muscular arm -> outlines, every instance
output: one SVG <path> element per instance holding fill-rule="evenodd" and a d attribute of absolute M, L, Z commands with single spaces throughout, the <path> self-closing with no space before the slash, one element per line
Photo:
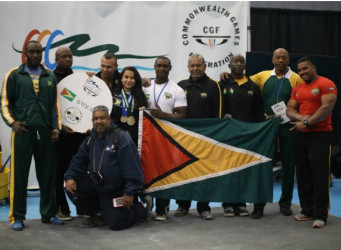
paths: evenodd
<path fill-rule="evenodd" d="M 290 99 L 287 105 L 287 109 L 286 113 L 289 118 L 294 121 L 301 121 L 303 120 L 303 116 L 298 113 L 297 108 L 298 110 L 298 105 L 296 100 Z"/>
<path fill-rule="evenodd" d="M 308 119 L 309 124 L 315 124 L 320 122 L 326 118 L 332 111 L 335 105 L 337 99 L 337 95 L 335 94 L 326 94 L 321 97 L 321 105 L 319 109 L 317 109 L 315 113 Z"/>

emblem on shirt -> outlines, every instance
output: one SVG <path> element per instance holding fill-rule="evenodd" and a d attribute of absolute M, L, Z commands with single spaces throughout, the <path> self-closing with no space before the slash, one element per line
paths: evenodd
<path fill-rule="evenodd" d="M 164 92 L 166 93 L 164 95 L 166 99 L 171 99 L 172 98 L 172 94 L 168 92 Z"/>
<path fill-rule="evenodd" d="M 224 95 L 227 94 L 227 89 L 225 88 L 224 87 L 223 92 Z"/>
<path fill-rule="evenodd" d="M 114 105 L 117 106 L 121 106 L 121 102 L 122 102 L 120 98 L 114 98 Z"/>
<path fill-rule="evenodd" d="M 146 94 L 146 99 L 149 100 L 150 96 L 150 94 Z"/>
<path fill-rule="evenodd" d="M 116 145 L 110 145 L 112 146 L 107 146 L 105 147 L 105 151 L 109 151 L 114 152 L 116 151 L 115 146 Z"/>
<path fill-rule="evenodd" d="M 51 81 L 47 81 L 47 85 L 50 86 L 52 86 L 52 82 Z"/>
<path fill-rule="evenodd" d="M 249 96 L 253 96 L 254 94 L 254 92 L 250 90 L 247 92 Z"/>
<path fill-rule="evenodd" d="M 320 94 L 320 90 L 318 88 L 314 88 L 314 90 L 313 88 L 311 92 L 313 96 L 315 96 L 319 94 Z"/>
<path fill-rule="evenodd" d="M 77 124 L 81 121 L 82 115 L 81 111 L 77 108 L 75 107 L 71 107 L 67 109 L 66 109 L 64 113 L 64 119 L 68 122 L 72 124 Z"/>
<path fill-rule="evenodd" d="M 202 93 L 200 94 L 201 98 L 205 99 L 207 97 L 207 93 Z"/>
<path fill-rule="evenodd" d="M 334 91 L 334 87 L 330 87 L 325 90 L 327 91 Z"/>
<path fill-rule="evenodd" d="M 229 91 L 231 94 L 234 94 L 234 92 L 233 88 L 230 88 Z"/>

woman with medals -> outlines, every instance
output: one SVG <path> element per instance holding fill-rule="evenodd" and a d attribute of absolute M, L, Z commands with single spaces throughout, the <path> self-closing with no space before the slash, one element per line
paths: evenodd
<path fill-rule="evenodd" d="M 142 81 L 141 77 L 139 73 L 135 67 L 125 67 L 122 71 L 120 77 L 119 87 L 113 90 L 113 108 L 111 116 L 115 124 L 120 128 L 129 132 L 132 138 L 136 145 L 138 140 L 138 128 L 139 110 L 144 109 L 147 105 L 146 97 L 142 89 Z"/>

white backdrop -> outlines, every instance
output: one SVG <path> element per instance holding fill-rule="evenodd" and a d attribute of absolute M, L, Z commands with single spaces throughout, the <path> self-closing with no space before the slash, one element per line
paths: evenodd
<path fill-rule="evenodd" d="M 116 53 L 118 59 L 119 69 L 128 66 L 136 66 L 143 77 L 154 77 L 153 65 L 157 56 L 164 55 L 170 58 L 173 66 L 170 76 L 174 81 L 179 81 L 188 77 L 187 63 L 188 57 L 191 53 L 198 53 L 203 55 L 207 64 L 206 74 L 214 79 L 218 79 L 220 73 L 226 69 L 231 56 L 237 53 L 245 54 L 247 50 L 247 44 L 248 38 L 247 27 L 249 19 L 249 2 L 208 2 L 0 2 L 0 29 L 1 35 L 0 46 L 1 50 L 0 75 L 2 79 L 9 70 L 23 62 L 22 50 L 26 40 L 39 40 L 45 49 L 43 56 L 43 63 L 53 71 L 55 64 L 55 50 L 60 46 L 66 46 L 70 47 L 74 55 L 73 71 L 91 70 L 96 72 L 99 68 L 100 59 L 103 54 L 109 50 Z M 3 162 L 10 153 L 10 129 L 0 120 L 0 141 L 3 146 Z M 29 188 L 38 188 L 33 166 L 30 173 Z"/>

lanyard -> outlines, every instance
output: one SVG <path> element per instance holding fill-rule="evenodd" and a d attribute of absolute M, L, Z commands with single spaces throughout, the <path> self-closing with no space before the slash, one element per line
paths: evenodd
<path fill-rule="evenodd" d="M 100 171 L 102 164 L 104 153 L 106 147 L 107 141 L 108 143 L 109 134 L 108 132 L 108 135 L 107 135 L 105 140 L 103 149 L 100 160 L 98 168 L 98 171 L 97 172 L 100 173 Z M 93 171 L 96 172 L 95 156 L 95 141 L 94 139 L 93 148 Z"/>
<path fill-rule="evenodd" d="M 155 91 L 156 93 L 155 88 L 156 82 L 154 79 L 154 99 L 155 107 L 159 106 L 158 105 L 158 102 L 161 95 L 161 94 L 167 85 L 169 81 L 169 79 L 167 82 L 163 87 L 159 94 L 158 98 L 156 99 Z"/>
<path fill-rule="evenodd" d="M 276 84 L 277 98 L 277 103 L 279 102 L 279 98 L 280 94 L 283 84 L 283 83 L 285 79 L 285 75 L 283 75 L 279 88 L 278 85 L 278 79 L 276 74 Z"/>
<path fill-rule="evenodd" d="M 122 116 L 127 117 L 128 115 L 128 111 L 129 107 L 131 107 L 130 114 L 134 113 L 133 112 L 134 104 L 134 97 L 133 99 L 132 94 L 128 95 L 128 99 L 123 89 L 121 90 L 122 100 Z"/>

